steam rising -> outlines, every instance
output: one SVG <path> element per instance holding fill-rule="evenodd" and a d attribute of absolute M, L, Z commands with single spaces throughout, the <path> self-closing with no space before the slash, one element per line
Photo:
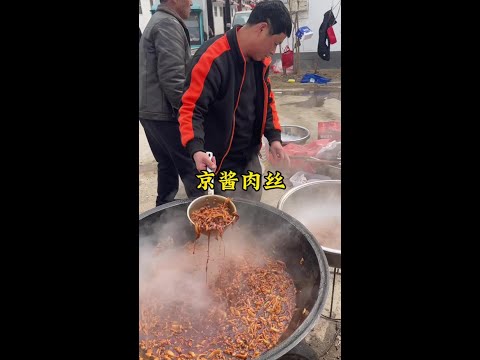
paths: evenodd
<path fill-rule="evenodd" d="M 328 194 L 324 194 L 319 198 L 315 197 L 315 194 L 311 194 L 311 199 L 307 200 L 303 197 L 295 200 L 288 199 L 283 210 L 291 215 L 303 224 L 314 236 L 322 247 L 326 247 L 339 250 L 341 249 L 341 207 L 340 194 L 333 192 Z"/>
<path fill-rule="evenodd" d="M 222 239 L 216 239 L 213 235 L 210 240 L 210 253 L 208 265 L 208 285 L 206 282 L 207 236 L 202 234 L 197 241 L 194 254 L 192 244 L 195 237 L 192 225 L 177 221 L 185 217 L 185 213 L 181 212 L 178 217 L 175 213 L 170 222 L 168 218 L 162 218 L 162 224 L 158 222 L 151 226 L 151 235 L 140 237 L 139 261 L 139 293 L 140 301 L 154 297 L 156 302 L 166 305 L 170 305 L 179 301 L 199 311 L 205 311 L 212 306 L 212 296 L 208 286 L 214 283 L 219 274 L 220 266 L 226 263 L 229 267 L 247 262 L 245 256 L 250 253 L 248 257 L 249 264 L 261 266 L 265 262 L 263 256 L 258 256 L 259 244 L 263 248 L 270 248 L 272 244 L 285 234 L 287 230 L 284 226 L 280 226 L 276 231 L 260 238 L 258 226 L 244 224 L 240 226 L 236 224 L 226 229 Z M 185 243 L 177 241 L 179 236 L 184 238 Z M 185 228 L 192 229 L 191 233 L 185 233 Z"/>

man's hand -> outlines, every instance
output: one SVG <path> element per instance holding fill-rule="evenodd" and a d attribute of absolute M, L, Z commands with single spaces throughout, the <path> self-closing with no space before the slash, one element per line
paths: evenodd
<path fill-rule="evenodd" d="M 193 156 L 194 162 L 195 160 L 196 167 L 198 171 L 207 170 L 208 166 L 212 171 L 216 171 L 215 156 L 212 157 L 211 161 L 208 156 L 205 152 L 201 151 L 197 151 Z"/>
<path fill-rule="evenodd" d="M 287 154 L 286 154 L 280 141 L 273 141 L 270 145 L 270 151 L 272 154 L 273 158 L 273 162 L 275 163 L 279 162 L 281 166 L 282 165 L 288 167 L 290 166 L 290 160 Z"/>

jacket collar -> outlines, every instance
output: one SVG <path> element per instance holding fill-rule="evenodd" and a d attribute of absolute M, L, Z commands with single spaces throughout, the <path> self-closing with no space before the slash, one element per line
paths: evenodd
<path fill-rule="evenodd" d="M 184 28 L 188 30 L 184 22 L 184 21 L 175 11 L 164 4 L 159 4 L 157 8 L 157 11 L 161 11 L 165 13 L 167 13 L 175 17 L 180 23 Z"/>
<path fill-rule="evenodd" d="M 234 55 L 239 65 L 243 67 L 245 60 L 243 55 L 238 44 L 237 31 L 243 26 L 239 25 L 236 25 L 226 33 L 227 39 L 230 45 Z M 262 62 L 262 63 L 264 67 L 268 67 L 269 66 L 271 62 L 271 58 L 270 57 L 266 57 Z"/>
<path fill-rule="evenodd" d="M 243 68 L 245 61 L 245 60 L 241 51 L 238 44 L 237 31 L 243 26 L 237 25 L 236 24 L 233 28 L 228 31 L 227 30 L 226 36 L 238 65 L 242 67 Z"/>

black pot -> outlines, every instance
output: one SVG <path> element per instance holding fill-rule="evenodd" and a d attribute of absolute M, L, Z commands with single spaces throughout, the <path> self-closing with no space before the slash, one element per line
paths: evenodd
<path fill-rule="evenodd" d="M 276 346 L 260 356 L 258 360 L 271 359 L 277 359 L 291 350 L 305 337 L 314 326 L 322 311 L 328 294 L 329 272 L 327 260 L 322 249 L 307 228 L 287 213 L 262 203 L 239 199 L 234 199 L 240 219 L 235 226 L 241 227 L 243 223 L 252 228 L 257 242 L 261 245 L 262 239 L 262 234 L 280 234 L 274 243 L 268 243 L 265 248 L 274 258 L 285 262 L 289 273 L 293 279 L 297 290 L 296 303 L 297 308 L 289 325 Z M 187 209 L 192 199 L 175 201 L 155 208 L 140 215 L 139 220 L 139 233 L 141 241 L 155 241 L 153 234 L 156 225 L 163 224 L 175 223 L 175 245 L 182 245 L 195 238 L 194 230 L 186 215 Z M 299 264 L 302 257 L 304 259 L 303 263 Z M 304 313 L 303 309 L 309 311 Z"/>

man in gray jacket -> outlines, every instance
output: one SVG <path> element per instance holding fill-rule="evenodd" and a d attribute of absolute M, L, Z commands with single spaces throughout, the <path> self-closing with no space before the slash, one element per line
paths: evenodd
<path fill-rule="evenodd" d="M 157 10 L 148 23 L 140 40 L 139 50 L 139 119 L 143 127 L 152 152 L 158 164 L 158 179 L 156 206 L 172 201 L 177 193 L 179 184 L 178 177 L 180 175 L 188 197 L 196 197 L 204 194 L 204 190 L 196 189 L 199 183 L 194 162 L 185 149 L 181 144 L 177 115 L 183 90 L 186 73 L 186 66 L 191 57 L 189 32 L 183 20 L 189 19 L 191 0 L 161 0 Z"/>

